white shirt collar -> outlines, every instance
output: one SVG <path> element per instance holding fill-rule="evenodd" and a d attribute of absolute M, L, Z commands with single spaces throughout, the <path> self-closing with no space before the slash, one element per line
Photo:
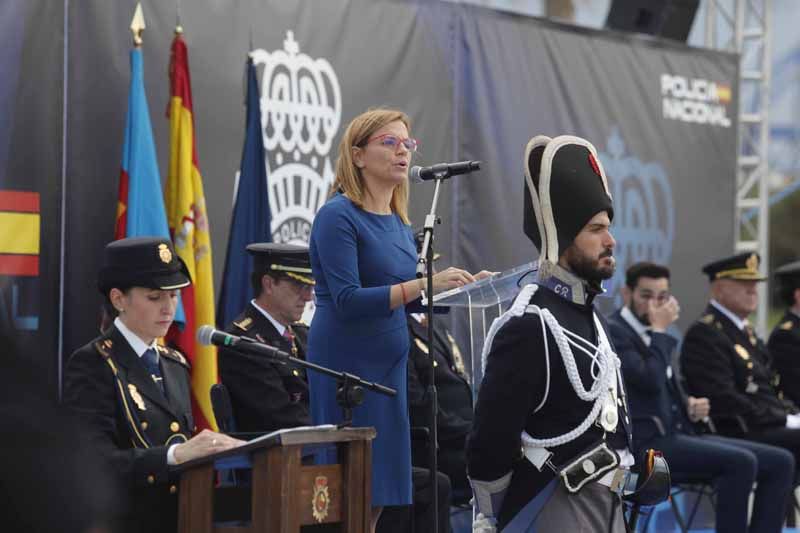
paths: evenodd
<path fill-rule="evenodd" d="M 734 323 L 735 326 L 740 330 L 744 330 L 747 321 L 740 318 L 725 307 L 714 299 L 710 299 L 710 304 L 713 306 Z"/>
<path fill-rule="evenodd" d="M 651 338 L 648 329 L 633 313 L 627 306 L 623 306 L 620 312 L 621 316 L 628 324 L 640 337 L 644 341 L 646 345 L 650 345 Z"/>
<path fill-rule="evenodd" d="M 149 345 L 144 342 L 141 338 L 130 330 L 119 317 L 116 317 L 114 321 L 115 326 L 120 332 L 140 359 L 147 350 L 151 348 L 156 349 L 157 344 L 155 340 Z"/>
<path fill-rule="evenodd" d="M 251 300 L 252 305 L 269 320 L 276 329 L 278 331 L 279 335 L 283 336 L 286 329 L 286 326 L 283 325 L 271 316 L 267 311 L 262 308 L 257 304 L 255 299 Z"/>

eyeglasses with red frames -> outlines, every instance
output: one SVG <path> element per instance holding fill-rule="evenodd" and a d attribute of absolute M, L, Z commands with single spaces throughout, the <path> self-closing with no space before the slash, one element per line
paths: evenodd
<path fill-rule="evenodd" d="M 392 134 L 383 134 L 368 139 L 367 143 L 378 140 L 380 145 L 396 150 L 401 143 L 410 152 L 416 152 L 419 144 L 417 140 L 409 137 L 404 139 Z"/>

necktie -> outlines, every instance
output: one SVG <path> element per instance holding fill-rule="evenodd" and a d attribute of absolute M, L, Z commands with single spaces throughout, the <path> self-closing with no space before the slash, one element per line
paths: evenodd
<path fill-rule="evenodd" d="M 293 356 L 297 356 L 297 350 L 295 342 L 295 336 L 290 326 L 287 326 L 283 332 L 283 336 L 289 343 L 291 347 L 291 351 Z"/>
<path fill-rule="evenodd" d="M 141 358 L 148 373 L 156 384 L 157 384 L 162 392 L 165 392 L 162 375 L 156 350 L 152 348 L 148 348 L 144 353 Z"/>

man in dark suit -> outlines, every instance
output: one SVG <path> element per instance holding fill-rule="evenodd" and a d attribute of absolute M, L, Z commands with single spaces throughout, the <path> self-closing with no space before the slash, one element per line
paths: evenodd
<path fill-rule="evenodd" d="M 255 243 L 247 246 L 247 250 L 253 257 L 254 266 L 251 279 L 255 297 L 235 320 L 227 326 L 225 331 L 234 335 L 250 337 L 280 349 L 300 359 L 305 359 L 308 327 L 300 322 L 306 303 L 312 300 L 314 284 L 307 247 L 287 244 Z M 285 428 L 311 425 L 309 410 L 309 392 L 305 369 L 291 364 L 282 364 L 263 357 L 220 348 L 218 361 L 221 381 L 229 391 L 237 431 L 250 432 L 269 432 Z"/>
<path fill-rule="evenodd" d="M 744 533 L 748 531 L 748 502 L 754 481 L 758 482 L 749 531 L 757 532 L 781 532 L 786 499 L 791 490 L 795 459 L 789 452 L 781 448 L 744 440 L 712 436 L 696 436 L 692 426 L 708 416 L 710 405 L 707 398 L 683 397 L 671 361 L 677 340 L 666 331 L 677 320 L 679 312 L 678 302 L 670 293 L 670 272 L 666 267 L 651 263 L 636 263 L 626 271 L 626 285 L 622 290 L 625 305 L 609 318 L 610 334 L 622 363 L 622 369 L 634 422 L 634 446 L 637 451 L 653 448 L 661 451 L 668 460 L 673 481 L 712 481 L 717 489 L 716 512 L 716 527 L 719 531 Z"/>
<path fill-rule="evenodd" d="M 747 318 L 757 307 L 757 283 L 766 279 L 758 272 L 759 256 L 753 253 L 744 253 L 708 264 L 702 269 L 711 281 L 711 299 L 704 315 L 690 327 L 686 334 L 681 352 L 681 365 L 687 381 L 688 390 L 692 395 L 708 397 L 711 403 L 710 414 L 718 431 L 722 434 L 784 447 L 794 454 L 796 462 L 800 456 L 800 418 L 797 407 L 776 390 L 779 379 L 772 366 L 771 357 L 765 345 L 756 335 Z"/>
<path fill-rule="evenodd" d="M 780 377 L 779 390 L 796 404 L 800 404 L 800 260 L 783 266 L 777 269 L 774 274 L 779 286 L 781 300 L 787 307 L 786 313 L 773 330 L 768 341 L 768 349 L 774 360 L 775 368 Z"/>
<path fill-rule="evenodd" d="M 177 301 L 177 289 L 190 285 L 188 271 L 167 239 L 142 237 L 123 239 L 109 244 L 105 250 L 104 263 L 99 275 L 98 285 L 110 308 L 119 314 L 105 333 L 76 351 L 70 358 L 65 369 L 63 402 L 89 427 L 92 445 L 100 457 L 107 459 L 122 485 L 133 492 L 130 504 L 122 519 L 126 531 L 175 532 L 177 525 L 177 476 L 172 466 L 239 445 L 241 441 L 207 430 L 191 438 L 196 430 L 192 415 L 189 364 L 180 352 L 157 344 L 156 339 L 164 336 L 172 322 Z"/>

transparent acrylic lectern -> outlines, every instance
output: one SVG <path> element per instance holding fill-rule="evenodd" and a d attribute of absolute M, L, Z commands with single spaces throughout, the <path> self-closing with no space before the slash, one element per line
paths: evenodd
<path fill-rule="evenodd" d="M 433 300 L 436 307 L 461 308 L 467 309 L 471 363 L 471 383 L 474 399 L 477 395 L 478 386 L 482 379 L 482 371 L 481 356 L 486 336 L 493 320 L 503 312 L 524 285 L 534 281 L 537 267 L 535 262 L 530 262 L 500 273 L 488 278 L 435 295 Z"/>

